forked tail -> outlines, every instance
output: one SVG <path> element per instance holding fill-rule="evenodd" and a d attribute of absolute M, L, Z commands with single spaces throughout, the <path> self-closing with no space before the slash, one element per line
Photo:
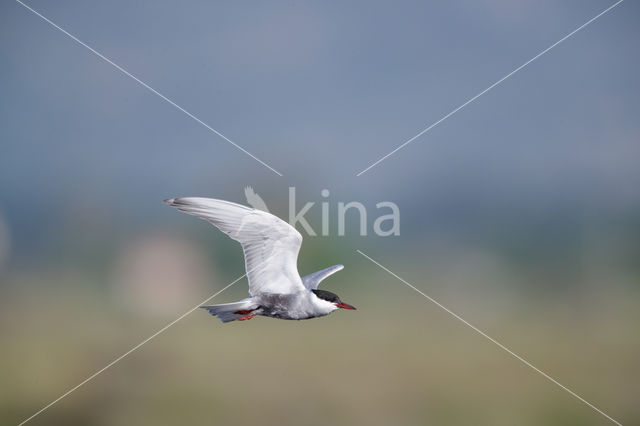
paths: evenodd
<path fill-rule="evenodd" d="M 224 323 L 240 319 L 246 318 L 252 314 L 259 306 L 252 300 L 250 298 L 237 302 L 205 306 L 200 307 L 207 310 L 213 315 L 216 316 Z"/>

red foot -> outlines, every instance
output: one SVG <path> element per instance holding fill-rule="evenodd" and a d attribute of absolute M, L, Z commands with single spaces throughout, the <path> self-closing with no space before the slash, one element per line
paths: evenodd
<path fill-rule="evenodd" d="M 248 310 L 239 310 L 234 312 L 234 314 L 245 315 L 247 315 L 254 311 L 256 309 L 252 309 Z"/>
<path fill-rule="evenodd" d="M 241 321 L 248 320 L 254 317 L 256 315 L 254 314 L 250 314 L 252 315 L 247 315 L 236 319 L 237 321 Z M 250 310 L 249 312 L 251 312 Z"/>

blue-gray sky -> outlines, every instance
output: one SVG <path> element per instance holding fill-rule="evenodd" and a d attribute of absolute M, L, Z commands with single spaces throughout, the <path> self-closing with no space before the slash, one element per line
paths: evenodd
<path fill-rule="evenodd" d="M 202 195 L 242 201 L 242 186 L 252 184 L 258 192 L 285 200 L 288 185 L 297 185 L 306 199 L 318 201 L 321 188 L 329 188 L 338 200 L 394 200 L 403 207 L 405 231 L 419 233 L 431 217 L 437 224 L 459 211 L 465 221 L 475 214 L 516 218 L 589 210 L 591 215 L 637 215 L 640 204 L 639 71 L 640 66 L 639 31 L 640 5 L 628 0 L 363 176 L 355 178 L 356 173 L 612 4 L 608 1 L 510 1 L 500 0 L 433 2 L 174 2 L 76 1 L 54 2 L 34 0 L 27 3 L 284 174 L 279 177 L 109 65 L 14 1 L 3 2 L 0 20 L 0 93 L 0 206 L 17 241 L 61 224 L 74 208 L 108 212 L 123 222 L 156 214 L 161 199 L 177 195 Z"/>

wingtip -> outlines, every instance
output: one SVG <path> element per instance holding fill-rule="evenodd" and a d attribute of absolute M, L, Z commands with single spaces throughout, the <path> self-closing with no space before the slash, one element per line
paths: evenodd
<path fill-rule="evenodd" d="M 175 200 L 175 198 L 171 198 L 163 200 L 164 203 L 168 205 L 173 205 Z"/>

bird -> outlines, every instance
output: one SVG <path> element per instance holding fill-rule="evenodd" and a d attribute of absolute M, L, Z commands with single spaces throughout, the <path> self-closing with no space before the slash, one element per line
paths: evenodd
<path fill-rule="evenodd" d="M 336 293 L 318 289 L 320 282 L 334 273 L 343 269 L 343 265 L 334 265 L 303 277 L 300 276 L 297 267 L 297 258 L 303 240 L 302 236 L 294 227 L 270 213 L 228 201 L 201 197 L 185 197 L 164 200 L 165 203 L 183 212 L 207 221 L 241 244 L 244 254 L 246 274 L 249 282 L 249 297 L 236 302 L 201 307 L 224 322 L 251 320 L 256 315 L 288 320 L 301 320 L 325 316 L 339 309 L 356 310 L 355 307 L 342 301 Z"/>

